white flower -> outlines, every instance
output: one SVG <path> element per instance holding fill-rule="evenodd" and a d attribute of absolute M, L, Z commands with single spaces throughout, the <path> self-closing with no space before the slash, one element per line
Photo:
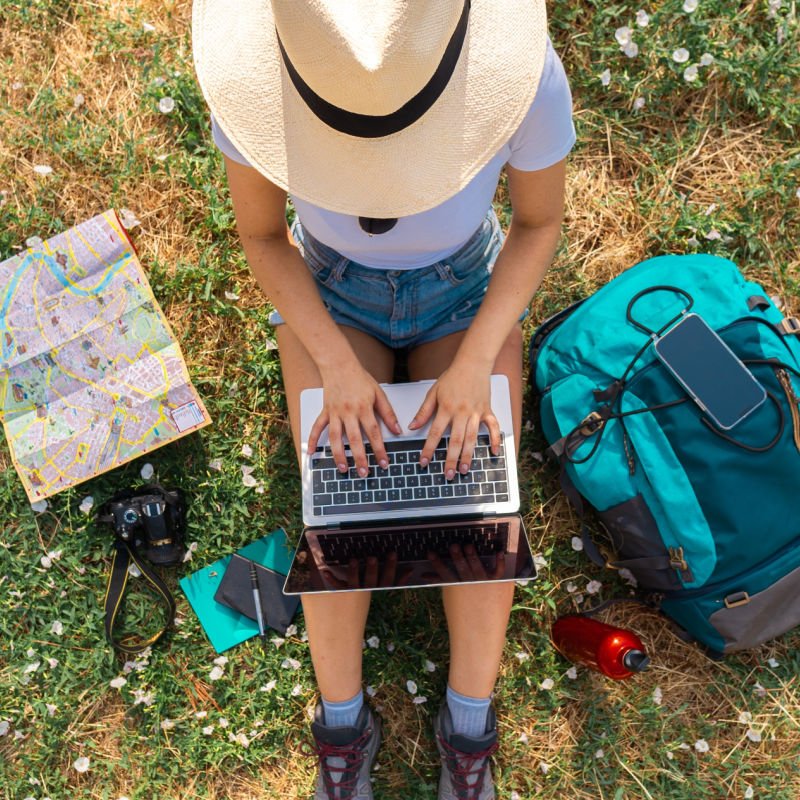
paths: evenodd
<path fill-rule="evenodd" d="M 237 294 L 226 290 L 224 293 L 225 298 L 230 301 L 234 302 L 239 300 L 240 296 Z"/>
<path fill-rule="evenodd" d="M 25 244 L 27 248 L 38 250 L 42 248 L 43 244 L 43 239 L 38 236 L 33 236 L 26 239 Z"/>
<path fill-rule="evenodd" d="M 135 562 L 130 562 L 127 570 L 129 575 L 134 578 L 139 578 L 142 574 L 140 569 Z"/>
<path fill-rule="evenodd" d="M 394 652 L 396 646 L 393 642 L 389 642 L 386 646 L 386 649 L 388 653 L 390 653 Z"/>
<path fill-rule="evenodd" d="M 625 55 L 629 58 L 635 58 L 639 53 L 639 45 L 635 42 L 629 42 L 622 50 Z"/>
<path fill-rule="evenodd" d="M 743 797 L 747 800 L 751 800 L 754 796 L 754 792 L 753 787 L 748 785 L 744 793 Z"/>
<path fill-rule="evenodd" d="M 426 658 L 424 665 L 424 669 L 428 672 L 433 673 L 436 669 L 436 665 L 431 661 L 427 659 Z"/>
<path fill-rule="evenodd" d="M 73 108 L 77 110 L 84 105 L 85 101 L 85 97 L 81 92 L 75 95 L 73 102 Z"/>
<path fill-rule="evenodd" d="M 698 247 L 700 243 L 698 239 L 694 236 L 693 236 L 688 239 L 687 240 L 686 244 L 690 247 Z"/>
<path fill-rule="evenodd" d="M 554 680 L 550 678 L 546 678 L 539 685 L 541 689 L 547 691 L 551 690 L 554 686 Z"/>
<path fill-rule="evenodd" d="M 427 702 L 427 696 L 423 696 L 419 695 L 421 696 L 414 697 L 412 701 L 413 704 L 423 704 Z"/>
<path fill-rule="evenodd" d="M 293 696 L 299 696 L 302 692 L 303 690 L 301 685 L 300 684 L 296 684 L 292 689 L 290 693 L 292 697 Z"/>
<path fill-rule="evenodd" d="M 749 727 L 745 735 L 751 741 L 755 743 L 760 742 L 762 738 L 760 732 L 755 730 Z"/>
<path fill-rule="evenodd" d="M 228 718 L 221 717 L 218 721 L 219 726 L 222 728 L 227 728 L 230 722 L 226 719 Z"/>
<path fill-rule="evenodd" d="M 165 114 L 169 114 L 174 110 L 175 106 L 175 102 L 173 98 L 168 96 L 163 96 L 159 101 L 158 105 L 158 109 L 161 113 Z"/>
<path fill-rule="evenodd" d="M 48 716 L 53 717 L 57 709 L 57 706 L 53 704 L 47 703 L 46 702 L 46 707 L 48 715 Z"/>
<path fill-rule="evenodd" d="M 10 722 L 7 720 L 0 720 L 0 736 L 6 736 L 10 728 Z"/>
<path fill-rule="evenodd" d="M 43 176 L 50 175 L 53 171 L 52 167 L 48 165 L 40 164 L 42 165 L 33 165 L 33 171 L 37 174 Z"/>
<path fill-rule="evenodd" d="M 687 13 L 693 13 L 697 8 L 699 4 L 699 0 L 684 0 L 683 6 L 683 10 Z"/>
<path fill-rule="evenodd" d="M 689 51 L 685 48 L 682 47 L 675 50 L 672 55 L 673 60 L 677 63 L 684 63 L 688 60 L 690 56 Z"/>
<path fill-rule="evenodd" d="M 603 749 L 599 747 L 599 749 L 595 751 L 594 756 L 595 759 L 600 759 L 604 758 L 605 754 Z"/>
<path fill-rule="evenodd" d="M 374 635 L 367 639 L 366 643 L 369 647 L 373 649 L 377 649 L 380 644 L 380 640 L 378 636 Z"/>
<path fill-rule="evenodd" d="M 714 61 L 714 57 L 711 53 L 706 52 L 701 55 L 699 64 L 704 67 L 710 66 Z"/>
<path fill-rule="evenodd" d="M 221 655 L 213 660 L 213 663 L 218 666 L 223 667 L 228 663 L 228 659 L 225 655 Z"/>
<path fill-rule="evenodd" d="M 542 773 L 546 775 L 551 767 L 545 762 L 540 762 L 539 764 L 539 768 Z"/>
<path fill-rule="evenodd" d="M 243 485 L 247 487 L 253 487 L 257 486 L 258 482 L 253 476 L 249 474 L 244 474 L 242 480 Z"/>
<path fill-rule="evenodd" d="M 767 693 L 766 689 L 758 682 L 755 682 L 753 692 L 756 696 L 761 697 L 765 697 Z"/>
<path fill-rule="evenodd" d="M 529 659 L 530 655 L 524 651 L 520 651 L 515 654 L 515 658 L 521 663 L 522 663 Z"/>
<path fill-rule="evenodd" d="M 526 746 L 529 742 L 529 738 L 528 735 L 524 732 L 519 735 L 517 742 L 518 741 Z"/>
<path fill-rule="evenodd" d="M 592 595 L 597 594 L 602 588 L 602 582 L 595 580 L 593 580 L 588 582 L 585 588 L 586 593 Z"/>
<path fill-rule="evenodd" d="M 156 30 L 154 25 L 151 25 L 153 24 L 147 22 L 143 22 L 142 24 L 142 28 L 143 32 L 148 33 L 154 32 Z"/>
<path fill-rule="evenodd" d="M 205 736 L 209 736 L 213 734 L 214 729 L 214 725 L 212 724 L 213 725 L 209 725 L 202 728 L 202 732 Z"/>
<path fill-rule="evenodd" d="M 154 694 L 151 692 L 146 692 L 140 688 L 134 691 L 134 705 L 142 704 L 147 707 L 151 706 L 155 700 Z"/>
<path fill-rule="evenodd" d="M 645 107 L 646 101 L 644 97 L 639 96 L 634 99 L 633 108 L 635 111 L 639 111 Z"/>
<path fill-rule="evenodd" d="M 77 759 L 73 764 L 74 769 L 79 772 L 83 773 L 89 770 L 90 766 L 90 761 L 88 757 L 82 756 Z"/>
<path fill-rule="evenodd" d="M 160 723 L 160 728 L 165 731 L 175 728 L 175 721 L 169 718 L 164 718 Z"/>
<path fill-rule="evenodd" d="M 197 712 L 196 711 L 194 715 L 196 719 L 203 719 L 207 717 L 208 713 L 206 710 L 201 710 Z"/>
<path fill-rule="evenodd" d="M 26 656 L 29 658 L 33 658 L 36 654 L 36 652 L 33 648 L 29 648 L 26 652 Z"/>
<path fill-rule="evenodd" d="M 244 444 L 241 449 L 241 455 L 248 458 L 253 456 L 253 452 L 252 447 L 248 444 Z"/>
<path fill-rule="evenodd" d="M 266 684 L 260 687 L 260 692 L 269 692 L 273 690 L 277 684 L 277 681 L 273 679 Z"/>
<path fill-rule="evenodd" d="M 79 506 L 79 511 L 84 514 L 88 514 L 93 507 L 94 501 L 92 496 L 86 496 L 81 502 Z"/>
<path fill-rule="evenodd" d="M 48 569 L 52 566 L 52 559 L 47 555 L 41 557 L 40 562 L 43 568 Z"/>
<path fill-rule="evenodd" d="M 143 480 L 150 480 L 154 473 L 154 469 L 151 463 L 147 463 L 143 465 L 140 474 Z"/>
<path fill-rule="evenodd" d="M 54 658 L 47 658 L 48 666 L 52 669 L 54 669 L 59 663 L 58 659 Z"/>
<path fill-rule="evenodd" d="M 238 743 L 245 748 L 249 747 L 250 742 L 248 738 L 245 733 L 241 732 L 235 735 L 233 733 L 229 733 L 229 741 Z"/>
<path fill-rule="evenodd" d="M 36 513 L 42 513 L 47 510 L 48 506 L 48 502 L 44 499 L 31 504 L 31 509 Z"/>
<path fill-rule="evenodd" d="M 770 657 L 767 662 L 768 666 L 769 666 L 774 669 L 778 667 L 779 663 L 774 657 Z"/>
<path fill-rule="evenodd" d="M 698 69 L 696 65 L 691 65 L 685 69 L 683 73 L 683 77 L 686 82 L 691 82 L 697 79 L 698 75 Z"/>
<path fill-rule="evenodd" d="M 577 536 L 573 536 L 571 539 L 571 546 L 573 550 L 578 552 L 582 551 L 584 546 L 581 538 Z"/>
<path fill-rule="evenodd" d="M 273 645 L 277 648 L 281 647 L 285 642 L 284 638 L 279 637 L 275 636 L 277 637 L 272 637 L 270 640 Z"/>
<path fill-rule="evenodd" d="M 624 26 L 616 29 L 615 34 L 615 38 L 622 49 L 631 42 L 631 30 L 628 26 Z"/>
<path fill-rule="evenodd" d="M 548 562 L 546 558 L 540 553 L 538 553 L 533 556 L 534 565 L 539 569 L 543 569 L 548 566 Z"/>
<path fill-rule="evenodd" d="M 652 694 L 652 700 L 655 705 L 660 706 L 663 701 L 663 695 L 662 691 L 660 687 L 655 687 Z"/>
<path fill-rule="evenodd" d="M 297 635 L 297 627 L 295 624 L 291 624 L 286 628 L 285 635 L 287 637 L 291 637 Z"/>
<path fill-rule="evenodd" d="M 376 695 L 377 691 L 373 686 L 367 684 L 366 689 L 366 693 L 369 697 L 373 697 Z"/>
<path fill-rule="evenodd" d="M 739 724 L 749 724 L 752 720 L 752 716 L 751 712 L 747 711 L 743 711 L 739 713 L 738 720 Z"/>
<path fill-rule="evenodd" d="M 521 795 L 520 797 L 519 793 L 514 790 L 512 790 L 509 800 L 522 800 Z"/>
<path fill-rule="evenodd" d="M 641 9 L 636 12 L 636 24 L 640 27 L 645 27 L 649 24 L 650 18 L 646 11 Z"/>
<path fill-rule="evenodd" d="M 409 693 L 413 695 L 417 693 L 418 689 L 417 684 L 411 680 L 407 680 L 406 687 Z"/>
<path fill-rule="evenodd" d="M 576 592 L 578 587 L 577 586 L 574 582 L 571 581 L 566 584 L 566 588 L 569 593 L 571 594 Z"/>
<path fill-rule="evenodd" d="M 694 744 L 695 750 L 700 753 L 704 753 L 709 752 L 710 748 L 708 742 L 704 739 L 698 739 Z"/>
<path fill-rule="evenodd" d="M 41 663 L 40 661 L 36 661 L 27 665 L 23 671 L 23 674 L 28 674 L 33 673 L 37 671 Z"/>
<path fill-rule="evenodd" d="M 704 235 L 707 240 L 717 240 L 721 239 L 721 235 L 719 231 L 715 229 L 713 229 Z"/>
<path fill-rule="evenodd" d="M 132 210 L 125 208 L 121 208 L 119 214 L 119 219 L 125 229 L 130 230 L 141 225 L 140 221 L 136 215 Z"/>
<path fill-rule="evenodd" d="M 59 620 L 57 620 L 52 623 L 51 629 L 51 633 L 55 635 L 59 636 L 63 634 L 63 623 Z"/>
<path fill-rule="evenodd" d="M 577 679 L 577 669 L 574 665 L 567 670 L 565 674 L 569 679 L 573 680 Z"/>
<path fill-rule="evenodd" d="M 212 459 L 208 464 L 209 469 L 216 471 L 222 471 L 222 463 L 221 459 Z"/>
<path fill-rule="evenodd" d="M 603 71 L 599 77 L 602 85 L 607 87 L 610 83 L 611 79 L 611 72 L 609 68 Z"/>
<path fill-rule="evenodd" d="M 282 661 L 281 666 L 282 668 L 296 670 L 300 668 L 301 664 L 298 659 L 291 658 L 287 658 Z"/>
<path fill-rule="evenodd" d="M 209 674 L 209 679 L 212 681 L 216 681 L 222 678 L 224 674 L 224 670 L 218 666 L 214 666 L 211 670 Z"/>
<path fill-rule="evenodd" d="M 123 686 L 126 685 L 127 681 L 124 677 L 118 676 L 110 681 L 110 685 L 112 688 L 119 689 Z"/>
<path fill-rule="evenodd" d="M 621 578 L 629 585 L 636 587 L 638 584 L 636 577 L 631 573 L 629 569 L 625 568 L 622 568 L 617 571 L 620 578 Z"/>

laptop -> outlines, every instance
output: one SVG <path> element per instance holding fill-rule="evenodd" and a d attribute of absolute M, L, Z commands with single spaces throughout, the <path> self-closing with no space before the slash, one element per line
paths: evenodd
<path fill-rule="evenodd" d="M 431 423 L 413 432 L 407 429 L 434 381 L 382 385 L 398 417 L 403 434 L 392 434 L 381 422 L 381 430 L 389 462 L 387 470 L 378 466 L 369 444 L 365 443 L 370 473 L 362 479 L 357 473 L 348 449 L 348 473 L 340 473 L 332 457 L 326 430 L 313 453 L 307 452 L 310 429 L 322 409 L 322 388 L 310 389 L 301 393 L 302 482 L 304 530 L 283 590 L 287 594 L 417 587 L 493 581 L 528 580 L 535 577 L 535 568 L 519 510 L 519 499 L 509 387 L 506 376 L 491 376 L 491 405 L 501 429 L 501 448 L 497 456 L 490 452 L 488 432 L 482 424 L 469 472 L 448 481 L 443 473 L 449 434 L 440 441 L 430 463 L 424 468 L 417 463 Z"/>

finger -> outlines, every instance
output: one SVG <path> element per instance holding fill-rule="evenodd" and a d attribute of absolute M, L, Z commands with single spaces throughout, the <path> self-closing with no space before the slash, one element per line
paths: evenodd
<path fill-rule="evenodd" d="M 333 417 L 330 421 L 328 427 L 330 444 L 333 458 L 340 473 L 346 473 L 348 468 L 344 445 L 342 438 L 342 425 L 340 417 Z"/>
<path fill-rule="evenodd" d="M 329 418 L 327 411 L 323 409 L 313 424 L 309 434 L 307 452 L 309 456 L 315 452 L 318 444 L 318 440 L 325 428 L 328 426 Z"/>
<path fill-rule="evenodd" d="M 408 427 L 412 430 L 418 429 L 426 424 L 432 415 L 437 405 L 436 396 L 437 384 L 434 384 L 428 391 L 421 405 Z"/>
<path fill-rule="evenodd" d="M 475 579 L 486 580 L 488 579 L 486 571 L 482 562 L 478 555 L 474 545 L 470 543 L 464 546 L 464 552 L 471 571 Z"/>
<path fill-rule="evenodd" d="M 397 569 L 398 556 L 396 551 L 389 552 L 385 559 L 380 584 L 381 587 L 391 587 L 395 585 L 395 581 Z"/>
<path fill-rule="evenodd" d="M 444 582 L 450 583 L 459 582 L 456 577 L 443 562 L 436 553 L 430 551 L 427 555 L 428 560 L 434 569 L 436 574 Z"/>
<path fill-rule="evenodd" d="M 436 417 L 432 425 L 423 448 L 420 453 L 420 457 L 419 462 L 421 467 L 427 467 L 429 463 L 433 458 L 435 450 L 439 445 L 446 430 L 449 421 L 440 413 Z"/>
<path fill-rule="evenodd" d="M 472 575 L 460 545 L 455 543 L 450 545 L 449 552 L 459 578 L 463 581 L 468 581 L 472 579 Z"/>
<path fill-rule="evenodd" d="M 402 430 L 395 412 L 383 389 L 378 387 L 375 404 L 375 409 L 382 420 L 389 430 L 398 435 L 402 434 Z"/>
<path fill-rule="evenodd" d="M 490 447 L 492 455 L 498 455 L 500 451 L 501 439 L 501 431 L 499 423 L 493 412 L 485 416 L 483 420 L 484 423 L 487 427 L 490 438 Z"/>
<path fill-rule="evenodd" d="M 496 561 L 495 566 L 492 577 L 495 579 L 498 579 L 503 577 L 505 573 L 505 552 L 501 551 L 496 555 Z"/>
<path fill-rule="evenodd" d="M 326 567 L 319 570 L 319 574 L 325 587 L 332 589 L 344 589 L 348 588 L 348 585 L 333 574 L 333 572 L 328 568 Z"/>
<path fill-rule="evenodd" d="M 376 460 L 381 469 L 388 469 L 389 463 L 382 436 L 380 427 L 374 415 L 370 414 L 368 418 L 361 421 L 361 425 L 365 435 L 369 442 Z"/>
<path fill-rule="evenodd" d="M 446 480 L 454 480 L 459 465 L 458 461 L 462 448 L 464 436 L 464 426 L 457 420 L 453 420 L 450 427 L 450 435 L 446 458 L 444 467 Z"/>
<path fill-rule="evenodd" d="M 347 435 L 349 446 L 358 474 L 361 478 L 365 478 L 368 473 L 368 463 L 361 432 L 361 427 L 358 419 L 353 416 L 345 420 L 345 428 Z"/>
<path fill-rule="evenodd" d="M 378 577 L 378 566 L 379 564 L 377 556 L 368 556 L 366 560 L 366 567 L 364 580 L 363 584 L 364 588 L 373 588 L 377 585 Z"/>
<path fill-rule="evenodd" d="M 460 457 L 459 470 L 461 474 L 466 474 L 471 468 L 472 460 L 472 456 L 477 441 L 480 419 L 477 414 L 472 414 L 467 419 Z"/>
<path fill-rule="evenodd" d="M 355 589 L 360 588 L 359 581 L 359 561 L 355 558 L 351 558 L 348 565 L 347 581 L 349 589 Z"/>

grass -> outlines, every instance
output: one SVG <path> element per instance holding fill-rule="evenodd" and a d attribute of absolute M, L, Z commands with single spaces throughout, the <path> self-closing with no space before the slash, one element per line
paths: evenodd
<path fill-rule="evenodd" d="M 3 134 L 0 138 L 0 259 L 14 254 L 32 234 L 47 237 L 111 206 L 132 209 L 141 221 L 134 238 L 155 292 L 182 346 L 193 379 L 216 424 L 151 455 L 159 481 L 184 487 L 190 493 L 189 538 L 198 547 L 181 573 L 211 561 L 280 525 L 295 536 L 300 524 L 297 476 L 266 302 L 253 282 L 238 245 L 220 159 L 209 139 L 207 116 L 191 70 L 188 1 L 112 0 L 97 4 L 28 0 L 0 0 L 0 84 Z M 554 264 L 533 302 L 530 325 L 591 292 L 635 262 L 658 253 L 704 251 L 730 257 L 796 314 L 800 311 L 798 85 L 800 62 L 795 4 L 705 0 L 690 14 L 675 0 L 648 7 L 649 25 L 636 25 L 636 4 L 586 1 L 550 4 L 550 33 L 571 77 L 579 142 L 570 160 L 564 237 Z M 7 798 L 232 798 L 308 796 L 313 770 L 300 745 L 316 695 L 301 616 L 296 634 L 264 653 L 251 642 L 229 652 L 221 680 L 210 679 L 215 656 L 181 594 L 177 630 L 147 657 L 125 665 L 103 641 L 101 604 L 111 553 L 110 537 L 77 509 L 86 494 L 101 499 L 138 480 L 143 459 L 53 498 L 44 514 L 32 513 L 3 444 L 0 448 L 0 636 L 0 783 Z M 534 430 L 524 436 L 521 464 L 525 516 L 534 548 L 547 561 L 536 586 L 518 588 L 497 695 L 501 748 L 495 764 L 500 797 L 689 800 L 752 797 L 785 800 L 799 797 L 800 717 L 796 682 L 799 636 L 795 633 L 716 664 L 672 635 L 663 619 L 639 606 L 616 607 L 603 618 L 638 630 L 655 660 L 651 672 L 618 685 L 580 668 L 574 680 L 548 642 L 547 629 L 558 613 L 581 607 L 577 598 L 589 580 L 601 580 L 603 599 L 629 590 L 570 548 L 577 523 L 560 494 L 554 469 L 535 458 L 544 445 Z M 447 657 L 438 593 L 422 592 L 376 596 L 366 632 L 380 644 L 365 649 L 365 675 L 387 724 L 375 779 L 377 797 L 435 798 L 436 760 L 430 732 L 431 716 L 444 689 Z M 626 25 L 641 52 L 631 59 L 621 52 L 614 32 Z M 266 492 L 258 495 L 241 483 L 241 463 L 252 465 Z M 682 73 L 705 53 L 714 58 L 691 82 Z M 404 684 L 411 677 L 430 702 L 414 706 Z M 176 101 L 172 114 L 159 113 L 158 101 L 168 95 Z M 506 221 L 509 213 L 502 186 L 496 204 Z M 678 65 L 671 54 L 682 46 L 691 58 Z M 38 163 L 54 168 L 46 178 L 32 171 Z M 73 768 L 81 756 L 90 759 L 87 772 Z M 286 658 L 298 659 L 298 670 L 280 666 Z"/>

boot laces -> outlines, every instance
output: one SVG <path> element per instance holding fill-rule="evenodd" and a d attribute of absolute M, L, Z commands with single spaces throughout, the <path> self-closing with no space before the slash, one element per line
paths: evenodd
<path fill-rule="evenodd" d="M 344 745 L 336 745 L 316 740 L 312 743 L 307 743 L 305 750 L 307 755 L 316 757 L 326 792 L 333 798 L 349 799 L 356 790 L 361 767 L 367 755 L 367 743 L 372 733 L 372 728 L 367 728 L 364 733 L 352 742 Z M 344 766 L 330 766 L 327 760 L 331 758 L 338 758 L 344 761 Z M 335 781 L 332 773 L 340 773 L 339 781 Z"/>
<path fill-rule="evenodd" d="M 456 749 L 440 734 L 439 739 L 444 749 L 452 783 L 459 797 L 465 800 L 477 800 L 484 783 L 489 757 L 498 749 L 499 745 L 496 741 L 486 749 L 472 753 L 466 753 Z"/>

